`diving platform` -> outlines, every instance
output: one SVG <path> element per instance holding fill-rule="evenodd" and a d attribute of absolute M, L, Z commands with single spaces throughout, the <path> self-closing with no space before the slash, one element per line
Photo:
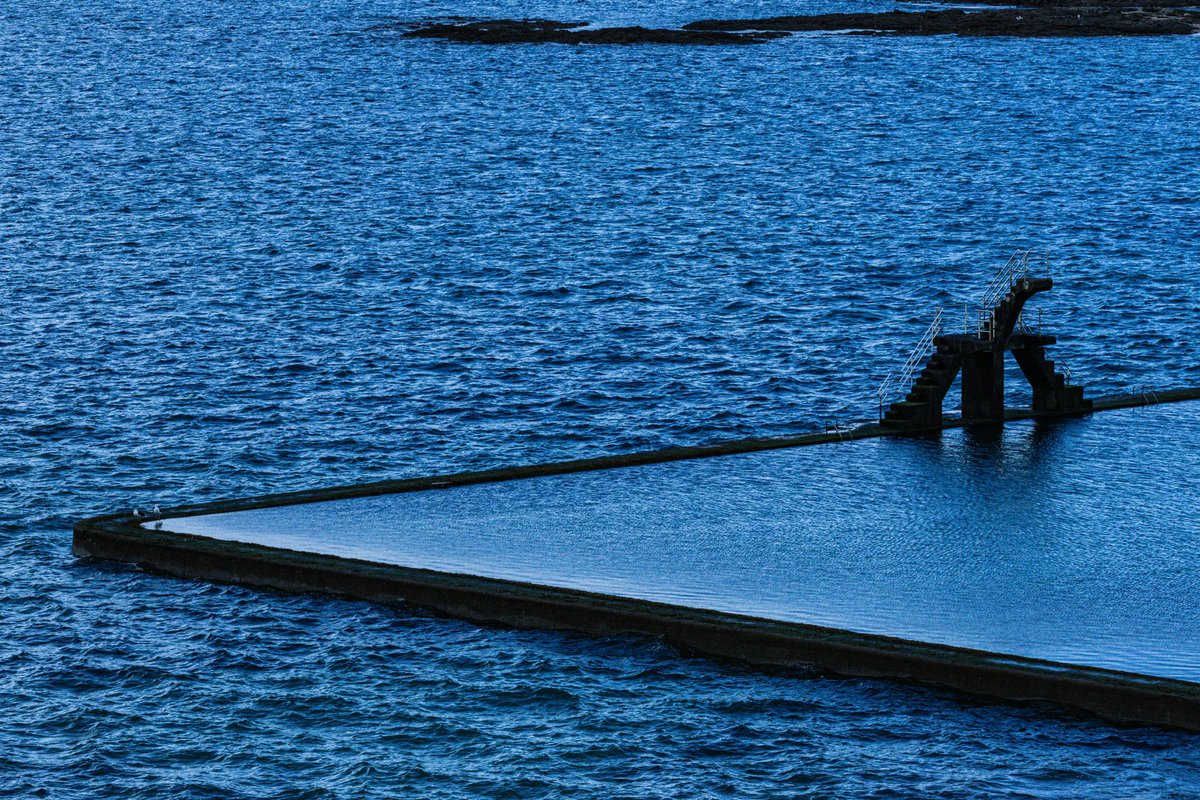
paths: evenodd
<path fill-rule="evenodd" d="M 1053 289 L 1053 280 L 1048 276 L 1031 274 L 1032 250 L 1013 255 L 985 290 L 973 331 L 969 313 L 962 334 L 943 334 L 943 313 L 939 310 L 898 376 L 888 376 L 878 391 L 881 424 L 898 431 L 921 432 L 943 428 L 943 405 L 947 394 L 961 373 L 961 397 L 962 419 L 966 424 L 995 424 L 1005 420 L 1005 357 L 1010 351 L 1032 389 L 1032 410 L 1043 414 L 1078 415 L 1091 411 L 1093 402 L 1085 397 L 1083 387 L 1071 384 L 1070 370 L 1062 371 L 1046 356 L 1046 348 L 1057 343 L 1057 338 L 1026 326 L 1023 316 L 1025 305 L 1036 294 Z M 895 391 L 908 390 L 903 399 L 885 405 Z"/>

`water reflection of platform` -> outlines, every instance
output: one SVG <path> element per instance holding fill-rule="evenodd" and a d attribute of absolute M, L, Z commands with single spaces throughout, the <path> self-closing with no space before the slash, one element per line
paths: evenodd
<path fill-rule="evenodd" d="M 1194 508 L 1200 481 L 1200 420 L 1192 403 L 1113 412 L 1055 424 L 1011 423 L 1002 430 L 954 430 L 932 439 L 889 438 L 450 488 L 172 519 L 165 526 L 176 532 L 391 564 L 570 588 L 1188 680 L 1200 680 L 1200 573 L 1200 522 Z"/>

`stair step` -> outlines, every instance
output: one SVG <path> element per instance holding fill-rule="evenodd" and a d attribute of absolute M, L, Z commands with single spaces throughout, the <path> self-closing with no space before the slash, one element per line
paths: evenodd
<path fill-rule="evenodd" d="M 907 401 L 892 403 L 886 415 L 887 418 L 906 420 L 913 418 L 920 411 L 927 408 L 929 404 L 924 402 Z"/>

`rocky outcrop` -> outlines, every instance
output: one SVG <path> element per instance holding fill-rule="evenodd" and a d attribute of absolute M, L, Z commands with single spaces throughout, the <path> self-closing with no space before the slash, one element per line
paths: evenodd
<path fill-rule="evenodd" d="M 1079 5 L 1079 0 L 1029 0 L 1021 8 L 947 9 L 803 15 L 750 19 L 696 21 L 677 29 L 633 27 L 594 27 L 582 22 L 567 22 L 543 19 L 474 21 L 457 19 L 439 21 L 415 27 L 401 23 L 379 27 L 402 29 L 404 37 L 484 44 L 546 43 L 573 44 L 678 44 L 701 45 L 754 44 L 800 32 L 835 32 L 860 35 L 927 35 L 1053 37 L 1146 36 L 1183 35 L 1200 33 L 1200 11 L 1178 7 L 1125 7 L 1116 3 Z M 1186 0 L 1163 0 L 1173 6 Z"/>
<path fill-rule="evenodd" d="M 684 26 L 684 30 L 761 31 L 838 31 L 850 33 L 885 35 L 937 35 L 1046 37 L 1187 35 L 1200 31 L 1200 13 L 1179 9 L 1128 9 L 1109 7 L 1044 6 L 970 11 L 960 9 L 786 16 L 758 19 L 698 21 Z"/>
<path fill-rule="evenodd" d="M 525 20 L 496 20 L 442 23 L 432 24 L 406 31 L 403 35 L 409 38 L 432 38 L 458 42 L 488 44 L 539 43 L 580 44 L 680 44 L 703 45 L 752 44 L 788 35 L 785 31 L 760 32 L 748 31 L 738 32 L 724 31 L 718 28 L 678 29 L 657 29 L 638 26 L 595 28 L 581 22 L 565 22 L 541 19 Z"/>

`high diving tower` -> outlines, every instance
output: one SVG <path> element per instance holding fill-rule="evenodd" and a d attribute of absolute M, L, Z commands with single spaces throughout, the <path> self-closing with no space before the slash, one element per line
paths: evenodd
<path fill-rule="evenodd" d="M 1032 389 L 1032 410 L 1053 415 L 1075 415 L 1090 412 L 1093 403 L 1083 395 L 1083 387 L 1070 384 L 1070 371 L 1058 372 L 1054 362 L 1046 357 L 1045 347 L 1057 343 L 1057 337 L 1032 330 L 1022 322 L 1022 312 L 1029 297 L 1054 287 L 1051 277 L 1030 275 L 1031 250 L 1015 254 L 990 283 L 979 306 L 977 330 L 956 334 L 943 334 L 940 309 L 900 373 L 889 377 L 878 390 L 881 425 L 899 431 L 924 431 L 943 427 L 943 402 L 957 375 L 962 372 L 962 417 L 965 424 L 998 423 L 1005 419 L 1004 390 L 1004 354 L 1010 350 Z M 910 387 L 906 398 L 885 406 L 892 392 Z"/>

